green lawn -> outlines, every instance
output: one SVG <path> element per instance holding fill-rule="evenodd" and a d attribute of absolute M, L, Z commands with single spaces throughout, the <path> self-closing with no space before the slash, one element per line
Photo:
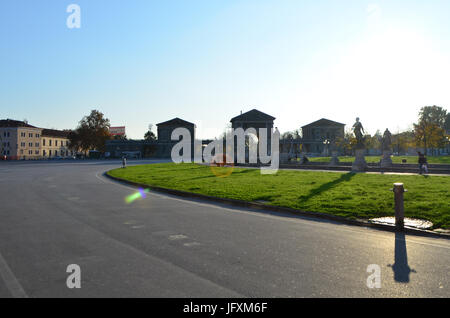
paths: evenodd
<path fill-rule="evenodd" d="M 450 156 L 427 156 L 428 163 L 433 164 L 450 164 Z M 406 159 L 408 164 L 414 164 L 418 163 L 418 156 L 393 156 L 392 159 L 393 163 L 402 163 L 402 159 Z M 312 157 L 308 159 L 312 162 L 330 162 L 331 157 Z M 365 158 L 367 163 L 377 163 L 381 160 L 381 156 L 366 156 Z M 338 158 L 342 162 L 353 162 L 355 158 L 348 156 L 342 156 Z"/>
<path fill-rule="evenodd" d="M 450 177 L 434 176 L 404 176 L 304 171 L 294 171 L 280 170 L 276 175 L 262 175 L 258 169 L 235 168 L 230 176 L 224 177 L 217 177 L 212 171 L 210 167 L 193 164 L 180 164 L 166 163 L 127 167 L 113 170 L 107 173 L 113 176 L 149 185 L 221 197 L 250 201 L 262 201 L 267 204 L 314 212 L 321 212 L 351 218 L 368 218 L 394 215 L 393 194 L 390 190 L 394 182 L 403 182 L 408 191 L 405 195 L 405 216 L 425 219 L 433 222 L 436 228 L 450 228 Z M 214 168 L 219 173 L 223 173 L 232 168 Z"/>

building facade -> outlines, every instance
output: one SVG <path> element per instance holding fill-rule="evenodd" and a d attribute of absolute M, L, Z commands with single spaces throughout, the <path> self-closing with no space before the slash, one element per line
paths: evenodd
<path fill-rule="evenodd" d="M 39 128 L 28 124 L 27 122 L 8 119 L 5 120 L 0 120 L 0 154 L 10 160 L 34 160 L 46 158 L 61 157 L 67 157 L 73 154 L 69 149 L 68 132 L 48 129 Z"/>
<path fill-rule="evenodd" d="M 65 158 L 73 155 L 73 152 L 69 148 L 69 141 L 68 137 L 69 131 L 64 131 L 49 129 L 43 129 L 41 136 L 42 136 L 41 141 L 41 152 L 43 158 L 51 158 L 60 157 Z"/>
<path fill-rule="evenodd" d="M 308 153 L 322 154 L 328 151 L 328 147 L 339 138 L 343 138 L 345 133 L 344 130 L 346 125 L 344 124 L 323 118 L 319 120 L 309 124 L 302 127 L 302 151 Z"/>
<path fill-rule="evenodd" d="M 28 123 L 21 121 L 8 119 L 4 120 L 0 120 L 0 153 L 1 155 L 13 160 L 28 159 L 39 159 L 41 156 L 41 140 L 42 128 L 38 128 L 28 124 Z"/>

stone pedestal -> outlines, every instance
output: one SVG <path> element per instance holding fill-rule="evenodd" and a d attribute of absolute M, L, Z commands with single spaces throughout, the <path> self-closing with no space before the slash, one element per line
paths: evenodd
<path fill-rule="evenodd" d="M 387 168 L 392 166 L 391 151 L 387 150 L 384 150 L 383 153 L 383 157 L 381 161 L 381 168 Z"/>
<path fill-rule="evenodd" d="M 332 151 L 332 155 L 331 160 L 329 164 L 329 166 L 337 166 L 339 163 L 338 154 L 337 156 L 337 151 Z"/>
<path fill-rule="evenodd" d="M 367 163 L 365 160 L 365 155 L 364 157 L 365 151 L 365 149 L 357 149 L 355 152 L 355 160 L 352 165 L 352 171 L 355 172 L 361 172 L 366 171 L 367 167 Z"/>

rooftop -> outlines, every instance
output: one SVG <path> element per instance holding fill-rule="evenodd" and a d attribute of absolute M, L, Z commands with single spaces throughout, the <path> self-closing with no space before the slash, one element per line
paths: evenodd
<path fill-rule="evenodd" d="M 275 117 L 271 116 L 256 109 L 254 109 L 235 117 L 230 120 L 230 122 L 239 121 L 255 122 L 262 121 L 271 121 L 275 120 Z"/>
<path fill-rule="evenodd" d="M 309 126 L 324 127 L 328 127 L 330 126 L 341 127 L 346 125 L 344 124 L 330 120 L 323 118 L 321 119 L 311 123 L 304 126 L 302 126 L 302 128 L 311 127 Z"/>
<path fill-rule="evenodd" d="M 163 122 L 157 124 L 157 126 L 169 126 L 178 125 L 182 125 L 186 126 L 186 125 L 190 126 L 194 126 L 196 125 L 192 123 L 184 120 L 177 117 L 170 120 Z"/>
<path fill-rule="evenodd" d="M 43 129 L 41 135 L 44 137 L 55 137 L 64 138 L 68 138 L 70 131 L 65 131 L 50 129 Z"/>
<path fill-rule="evenodd" d="M 37 127 L 30 125 L 27 122 L 23 121 L 14 120 L 10 119 L 5 119 L 7 120 L 0 120 L 0 127 L 8 127 L 15 128 L 20 127 L 37 128 Z"/>

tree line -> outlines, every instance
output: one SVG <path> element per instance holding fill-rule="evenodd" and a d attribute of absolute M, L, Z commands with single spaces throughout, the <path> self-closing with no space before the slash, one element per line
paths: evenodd
<path fill-rule="evenodd" d="M 84 152 L 86 155 L 89 150 L 95 150 L 103 152 L 106 150 L 106 140 L 127 140 L 127 135 L 117 136 L 112 136 L 110 133 L 110 120 L 104 116 L 104 114 L 97 110 L 92 110 L 90 114 L 81 119 L 76 129 L 69 131 L 68 137 L 69 141 L 69 147 L 78 152 Z M 145 133 L 144 139 L 154 141 L 156 140 L 156 136 L 152 130 L 153 125 L 149 124 L 149 130 Z"/>

